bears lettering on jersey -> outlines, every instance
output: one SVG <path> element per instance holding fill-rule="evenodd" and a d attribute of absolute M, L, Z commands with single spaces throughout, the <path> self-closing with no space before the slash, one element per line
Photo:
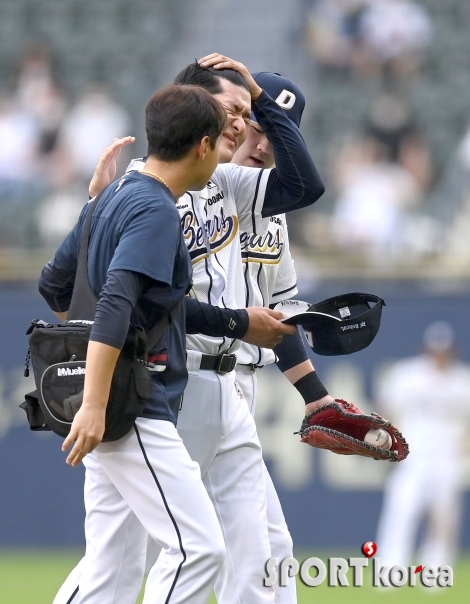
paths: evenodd
<path fill-rule="evenodd" d="M 277 227 L 274 229 L 269 229 L 267 233 L 262 236 L 256 234 L 244 232 L 240 234 L 240 240 L 242 252 L 242 262 L 254 262 L 275 264 L 279 263 L 284 246 L 283 231 Z"/>
<path fill-rule="evenodd" d="M 184 238 L 190 254 L 191 259 L 193 263 L 197 262 L 208 256 L 208 247 L 211 253 L 217 253 L 232 241 L 238 230 L 238 220 L 237 216 L 231 215 L 227 215 L 224 211 L 223 207 L 219 207 L 217 213 L 207 219 L 201 227 L 195 214 L 190 210 L 181 215 L 181 221 Z"/>
<path fill-rule="evenodd" d="M 203 230 L 198 224 L 197 218 L 191 210 L 189 210 L 182 215 L 181 216 L 181 222 L 184 239 L 189 252 L 192 263 L 196 262 L 207 257 L 208 253 Z"/>

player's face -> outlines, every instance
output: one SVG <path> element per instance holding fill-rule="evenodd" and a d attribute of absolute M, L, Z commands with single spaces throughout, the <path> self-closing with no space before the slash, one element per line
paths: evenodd
<path fill-rule="evenodd" d="M 195 177 L 194 182 L 190 187 L 190 189 L 195 191 L 202 190 L 207 184 L 220 161 L 220 150 L 223 139 L 223 135 L 220 135 L 217 140 L 214 148 L 211 148 L 209 143 L 206 154 L 203 161 L 199 163 L 199 168 Z"/>
<path fill-rule="evenodd" d="M 247 130 L 251 114 L 251 100 L 250 93 L 244 88 L 236 85 L 220 77 L 220 82 L 223 89 L 222 92 L 214 95 L 227 112 L 227 125 L 222 135 L 222 139 L 220 145 L 220 163 L 227 163 L 231 161 L 234 154 L 246 138 Z"/>
<path fill-rule="evenodd" d="M 234 155 L 233 160 L 236 164 L 250 167 L 265 168 L 271 168 L 274 164 L 274 156 L 272 146 L 260 126 L 255 122 L 251 121 L 249 125 L 245 142 L 240 147 Z"/>

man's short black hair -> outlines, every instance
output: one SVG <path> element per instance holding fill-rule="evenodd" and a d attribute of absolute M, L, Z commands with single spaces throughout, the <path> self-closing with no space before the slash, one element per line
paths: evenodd
<path fill-rule="evenodd" d="M 200 87 L 192 86 L 170 85 L 154 94 L 147 104 L 145 110 L 145 127 L 148 143 L 148 155 L 152 155 L 161 160 L 171 162 L 181 160 L 205 136 L 209 137 L 213 149 L 226 124 L 226 113 L 216 99 L 207 91 Z"/>
<path fill-rule="evenodd" d="M 212 94 L 217 94 L 222 92 L 222 87 L 220 81 L 221 78 L 225 79 L 234 84 L 242 87 L 249 91 L 249 87 L 244 78 L 240 73 L 232 69 L 222 69 L 218 70 L 211 67 L 203 67 L 196 62 L 189 65 L 180 72 L 174 80 L 174 84 L 182 85 L 194 85 L 203 87 Z"/>

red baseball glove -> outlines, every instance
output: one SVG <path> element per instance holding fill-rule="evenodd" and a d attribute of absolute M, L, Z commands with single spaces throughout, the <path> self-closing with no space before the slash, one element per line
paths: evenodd
<path fill-rule="evenodd" d="M 335 401 L 320 407 L 305 417 L 299 433 L 302 441 L 318 448 L 326 449 L 338 454 L 349 455 L 360 455 L 380 460 L 401 461 L 405 459 L 409 452 L 409 446 L 400 431 L 388 421 L 379 415 L 373 412 L 369 415 L 364 413 L 354 405 L 343 400 L 337 399 Z M 392 443 L 389 449 L 380 447 L 364 442 L 364 437 L 370 429 L 380 429 L 385 431 L 390 435 Z"/>

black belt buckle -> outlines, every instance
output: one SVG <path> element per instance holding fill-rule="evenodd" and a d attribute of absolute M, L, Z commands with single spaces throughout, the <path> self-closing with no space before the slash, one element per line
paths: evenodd
<path fill-rule="evenodd" d="M 224 354 L 224 353 L 219 356 L 217 364 L 216 371 L 219 374 L 224 374 L 229 372 L 233 370 L 236 366 L 237 356 L 233 354 Z"/>

